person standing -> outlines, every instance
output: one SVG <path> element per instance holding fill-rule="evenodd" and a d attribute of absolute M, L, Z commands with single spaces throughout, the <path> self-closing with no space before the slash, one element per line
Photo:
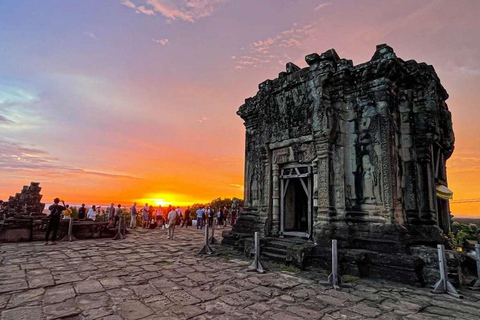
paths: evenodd
<path fill-rule="evenodd" d="M 218 223 L 217 223 L 219 227 L 223 226 L 223 210 L 220 206 L 219 208 L 219 211 L 217 213 L 217 219 Z"/>
<path fill-rule="evenodd" d="M 190 216 L 191 212 L 190 207 L 187 207 L 187 208 L 184 214 L 184 220 L 183 218 L 182 228 L 184 225 L 186 229 L 188 225 L 188 224 L 190 221 Z"/>
<path fill-rule="evenodd" d="M 224 227 L 228 226 L 227 225 L 227 223 L 229 219 L 229 211 L 227 207 L 228 206 L 225 206 L 223 212 Z"/>
<path fill-rule="evenodd" d="M 214 219 L 215 213 L 214 209 L 212 207 L 208 206 L 208 208 L 206 212 L 206 214 L 208 218 L 208 224 L 211 229 L 213 226 Z"/>
<path fill-rule="evenodd" d="M 62 201 L 63 206 L 59 205 L 60 199 L 55 197 L 54 201 L 54 205 L 53 203 L 49 208 L 50 212 L 48 225 L 46 233 L 46 240 L 45 245 L 48 245 L 48 241 L 51 231 L 52 233 L 52 245 L 57 245 L 56 240 L 58 229 L 60 223 L 60 219 L 62 211 L 66 209 L 65 206 L 64 201 Z"/>
<path fill-rule="evenodd" d="M 202 206 L 196 211 L 197 217 L 197 229 L 203 229 L 203 218 L 205 211 Z"/>
<path fill-rule="evenodd" d="M 108 216 L 109 227 L 113 227 L 112 226 L 114 222 L 115 216 L 115 210 L 114 203 L 111 203 L 110 207 L 107 208 L 107 212 Z"/>
<path fill-rule="evenodd" d="M 118 204 L 118 206 L 115 211 L 115 222 L 114 227 L 116 227 L 123 214 L 123 211 L 121 207 L 121 204 Z"/>
<path fill-rule="evenodd" d="M 162 207 L 163 206 L 159 205 L 156 211 L 156 218 L 157 226 L 158 228 L 162 228 L 164 224 L 163 219 L 163 212 Z"/>
<path fill-rule="evenodd" d="M 178 217 L 178 214 L 176 210 L 172 209 L 168 214 L 168 235 L 167 239 L 172 239 L 173 241 L 174 233 Z"/>
<path fill-rule="evenodd" d="M 85 220 L 86 216 L 86 211 L 85 204 L 82 204 L 78 211 L 78 219 L 81 220 Z"/>
<path fill-rule="evenodd" d="M 137 212 L 136 205 L 137 205 L 136 201 L 130 209 L 130 213 L 131 217 L 130 226 L 131 229 L 136 228 Z"/>
<path fill-rule="evenodd" d="M 94 221 L 96 220 L 97 213 L 96 208 L 96 207 L 94 204 L 89 210 L 87 215 L 87 219 Z"/>
<path fill-rule="evenodd" d="M 146 228 L 148 223 L 148 213 L 149 209 L 148 207 L 148 203 L 146 203 L 144 207 L 142 209 L 142 228 Z"/>
<path fill-rule="evenodd" d="M 231 226 L 233 227 L 236 221 L 237 217 L 237 210 L 235 209 L 233 209 L 231 215 Z"/>
<path fill-rule="evenodd" d="M 182 220 L 182 212 L 179 206 L 178 205 L 176 209 L 177 215 L 177 219 L 176 224 L 179 225 L 180 225 L 180 224 Z"/>

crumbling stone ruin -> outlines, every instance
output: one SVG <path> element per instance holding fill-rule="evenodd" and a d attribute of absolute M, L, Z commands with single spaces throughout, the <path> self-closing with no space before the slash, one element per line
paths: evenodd
<path fill-rule="evenodd" d="M 320 55 L 315 53 L 306 56 L 307 67 L 301 68 L 289 62 L 278 78 L 260 83 L 258 94 L 246 100 L 237 113 L 245 122 L 246 131 L 245 172 L 245 210 L 224 242 L 242 246 L 255 230 L 262 233 L 264 249 L 283 248 L 269 253 L 274 257 L 286 257 L 300 263 L 322 264 L 329 260 L 330 239 L 337 239 L 340 252 L 341 267 L 349 273 L 370 276 L 379 276 L 409 282 L 422 281 L 424 261 L 413 254 L 420 245 L 434 248 L 436 244 L 445 242 L 443 234 L 448 232 L 451 222 L 448 199 L 452 195 L 447 187 L 446 162 L 453 152 L 454 144 L 451 116 L 446 103 L 448 96 L 432 66 L 412 60 L 405 61 L 397 57 L 392 48 L 384 44 L 378 46 L 370 61 L 356 66 L 349 60 L 340 58 L 333 48 Z"/>
<path fill-rule="evenodd" d="M 5 202 L 0 202 L 0 243 L 5 242 L 14 242 L 44 240 L 46 228 L 48 221 L 47 215 L 43 213 L 46 204 L 41 203 L 42 195 L 40 194 L 41 188 L 37 182 L 33 182 L 28 186 L 24 186 L 21 192 L 11 197 Z M 74 236 L 80 239 L 92 238 L 113 237 L 117 231 L 108 229 L 108 222 L 76 221 L 73 228 Z M 65 236 L 68 229 L 68 219 L 63 219 L 58 234 L 59 239 Z"/>
<path fill-rule="evenodd" d="M 39 215 L 43 215 L 45 204 L 40 202 L 43 196 L 40 193 L 41 190 L 40 183 L 36 182 L 31 182 L 30 186 L 24 186 L 20 193 L 18 193 L 14 196 L 9 197 L 8 201 L 1 203 L 0 211 L 6 218 L 16 216 L 24 215 L 28 216 Z"/>

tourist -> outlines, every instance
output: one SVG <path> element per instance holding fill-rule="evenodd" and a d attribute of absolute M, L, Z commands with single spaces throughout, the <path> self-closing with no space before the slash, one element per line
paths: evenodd
<path fill-rule="evenodd" d="M 66 205 L 65 208 L 66 209 L 62 211 L 62 218 L 65 219 L 70 219 L 72 214 L 72 210 L 69 205 Z"/>
<path fill-rule="evenodd" d="M 135 201 L 133 205 L 130 209 L 130 213 L 131 217 L 130 226 L 131 229 L 136 228 L 137 212 L 136 206 L 137 204 Z"/>
<path fill-rule="evenodd" d="M 155 211 L 152 205 L 150 205 L 148 209 L 148 219 L 147 228 L 150 228 L 152 224 L 156 223 L 153 221 L 154 217 L 154 213 Z"/>
<path fill-rule="evenodd" d="M 98 216 L 102 216 L 102 220 L 105 221 L 105 211 L 102 212 L 101 206 L 98 206 L 96 209 L 97 213 L 96 211 L 96 217 Z"/>
<path fill-rule="evenodd" d="M 97 214 L 96 207 L 94 204 L 89 210 L 87 214 L 87 219 L 90 220 L 95 221 L 96 219 Z"/>
<path fill-rule="evenodd" d="M 168 235 L 167 239 L 173 239 L 174 235 L 174 232 L 176 224 L 178 217 L 178 215 L 177 211 L 172 209 L 168 214 L 167 219 L 168 217 Z"/>
<path fill-rule="evenodd" d="M 142 209 L 142 228 L 147 228 L 148 222 L 148 203 L 146 203 L 144 207 Z"/>
<path fill-rule="evenodd" d="M 202 205 L 196 212 L 197 216 L 197 229 L 203 229 L 203 217 L 205 212 Z"/>
<path fill-rule="evenodd" d="M 78 219 L 81 220 L 85 220 L 86 216 L 86 211 L 85 204 L 82 204 L 78 211 Z"/>
<path fill-rule="evenodd" d="M 123 214 L 123 211 L 121 207 L 121 204 L 118 204 L 118 206 L 116 210 L 115 211 L 115 218 L 114 227 L 116 227 L 118 222 L 121 218 Z"/>
<path fill-rule="evenodd" d="M 177 215 L 176 224 L 179 225 L 180 225 L 181 221 L 183 220 L 182 217 L 182 212 L 179 206 L 178 205 L 176 209 Z"/>
<path fill-rule="evenodd" d="M 235 224 L 237 216 L 237 212 L 236 210 L 232 210 L 231 217 L 231 225 L 233 228 L 234 223 Z"/>
<path fill-rule="evenodd" d="M 186 207 L 188 208 L 185 210 L 183 222 L 182 223 L 182 228 L 184 225 L 186 229 L 187 227 L 190 222 L 190 216 L 191 212 L 190 207 Z"/>
<path fill-rule="evenodd" d="M 214 219 L 215 213 L 214 209 L 209 206 L 208 207 L 206 211 L 206 215 L 208 220 L 208 224 L 211 229 L 213 226 Z"/>
<path fill-rule="evenodd" d="M 227 225 L 227 223 L 229 219 L 229 213 L 230 213 L 227 207 L 228 206 L 224 206 L 223 214 L 224 226 L 225 228 Z"/>
<path fill-rule="evenodd" d="M 115 210 L 114 203 L 111 203 L 110 207 L 107 208 L 107 212 L 108 216 L 109 227 L 113 227 L 112 226 L 114 222 L 115 216 Z"/>
<path fill-rule="evenodd" d="M 53 203 L 49 208 L 50 212 L 48 225 L 46 233 L 46 240 L 45 245 L 48 245 L 48 240 L 51 232 L 53 233 L 52 236 L 52 245 L 57 245 L 56 240 L 58 229 L 60 222 L 60 218 L 62 211 L 66 209 L 65 206 L 59 205 L 60 199 L 55 197 L 54 201 L 54 205 Z M 63 200 L 61 204 L 65 205 Z"/>
<path fill-rule="evenodd" d="M 222 226 L 223 226 L 223 210 L 220 206 L 219 209 L 217 213 L 217 217 L 218 223 L 217 223 L 219 227 Z"/>
<path fill-rule="evenodd" d="M 159 205 L 156 211 L 156 216 L 157 226 L 163 228 L 164 226 L 163 212 L 162 207 L 163 206 Z"/>

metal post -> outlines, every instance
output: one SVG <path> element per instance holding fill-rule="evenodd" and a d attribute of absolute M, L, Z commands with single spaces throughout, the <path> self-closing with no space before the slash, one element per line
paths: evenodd
<path fill-rule="evenodd" d="M 480 290 L 480 244 L 475 244 L 475 248 L 476 256 L 475 261 L 476 259 L 477 275 L 477 279 L 473 286 L 469 288 L 472 290 Z"/>
<path fill-rule="evenodd" d="M 260 241 L 258 232 L 255 232 L 254 235 L 255 256 L 252 265 L 248 267 L 248 271 L 256 271 L 260 273 L 265 273 L 265 271 L 262 264 L 260 260 Z"/>
<path fill-rule="evenodd" d="M 60 241 L 67 241 L 71 242 L 77 240 L 73 235 L 73 219 L 71 216 L 70 219 L 68 228 L 68 232 L 67 235 Z"/>
<path fill-rule="evenodd" d="M 337 244 L 337 240 L 333 238 L 332 243 L 332 271 L 328 278 L 326 282 L 324 281 L 319 282 L 324 285 L 328 285 L 333 286 L 334 289 L 339 289 L 341 281 L 339 276 L 338 273 L 338 257 Z M 348 285 L 345 286 L 348 287 Z"/>
<path fill-rule="evenodd" d="M 215 229 L 216 229 L 215 222 L 215 218 L 212 224 L 212 235 L 210 239 L 210 244 L 216 244 L 219 242 L 215 239 L 214 235 Z"/>
<path fill-rule="evenodd" d="M 200 252 L 198 253 L 201 254 L 207 254 L 209 255 L 214 253 L 214 252 L 211 247 L 210 248 L 208 241 L 209 235 L 209 231 L 208 222 L 205 226 L 205 237 L 204 242 L 205 242 L 204 246 Z"/>
<path fill-rule="evenodd" d="M 437 245 L 438 250 L 438 254 L 440 274 L 440 279 L 435 285 L 431 293 L 446 293 L 453 296 L 458 298 L 462 298 L 462 296 L 454 287 L 448 280 L 447 264 L 444 245 L 441 244 Z"/>
<path fill-rule="evenodd" d="M 122 233 L 122 220 L 123 220 L 121 216 L 119 219 L 118 231 L 116 235 L 114 236 L 113 240 L 120 240 L 118 239 L 123 240 L 125 238 L 123 234 Z"/>

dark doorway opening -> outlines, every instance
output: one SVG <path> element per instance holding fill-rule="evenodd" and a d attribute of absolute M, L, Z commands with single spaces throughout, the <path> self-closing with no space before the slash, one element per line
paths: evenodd
<path fill-rule="evenodd" d="M 294 179 L 289 179 L 289 181 L 285 195 L 284 201 L 285 205 L 285 210 L 284 231 L 308 232 L 308 219 L 309 209 L 308 211 L 309 200 L 300 179 Z"/>

